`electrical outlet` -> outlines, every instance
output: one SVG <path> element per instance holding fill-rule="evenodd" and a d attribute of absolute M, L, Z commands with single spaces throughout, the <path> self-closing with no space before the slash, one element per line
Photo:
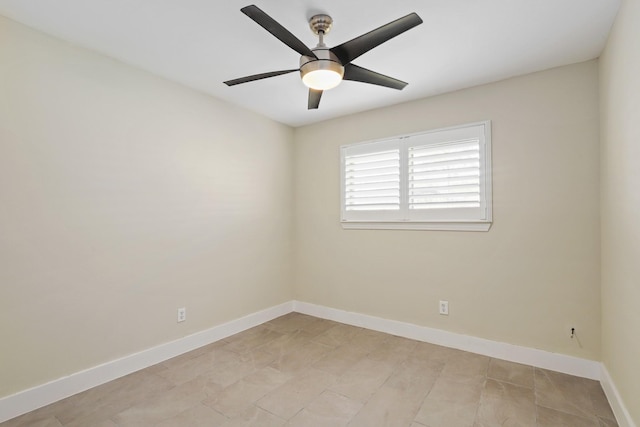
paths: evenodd
<path fill-rule="evenodd" d="M 439 303 L 439 314 L 443 315 L 447 315 L 449 314 L 449 310 L 448 301 L 442 301 L 442 299 Z"/>
<path fill-rule="evenodd" d="M 186 308 L 179 308 L 177 311 L 177 322 L 184 322 L 186 319 Z"/>

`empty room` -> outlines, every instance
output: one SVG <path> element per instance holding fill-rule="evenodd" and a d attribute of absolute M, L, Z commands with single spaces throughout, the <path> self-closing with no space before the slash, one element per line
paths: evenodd
<path fill-rule="evenodd" d="M 635 427 L 640 424 L 640 185 L 640 2 L 636 0 L 405 0 L 381 2 L 323 0 L 238 2 L 147 0 L 0 0 L 0 427 L 53 427 L 184 426 Z"/>

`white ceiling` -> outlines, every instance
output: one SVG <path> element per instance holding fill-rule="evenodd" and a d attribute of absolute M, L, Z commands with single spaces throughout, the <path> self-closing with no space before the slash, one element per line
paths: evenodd
<path fill-rule="evenodd" d="M 49 34 L 101 53 L 249 109 L 291 126 L 298 126 L 365 110 L 394 104 L 554 67 L 589 60 L 600 55 L 621 0 L 258 0 L 0 0 L 0 14 Z M 240 8 L 253 2 L 312 48 L 318 41 L 308 28 L 308 18 L 317 13 L 327 13 L 334 18 L 334 27 L 324 40 L 328 46 L 334 46 L 412 12 L 417 12 L 425 22 L 356 59 L 356 64 L 410 83 L 403 91 L 348 81 L 323 94 L 319 110 L 307 110 L 307 92 L 297 72 L 228 88 L 222 81 L 253 74 L 298 67 L 299 55 L 240 12 Z"/>

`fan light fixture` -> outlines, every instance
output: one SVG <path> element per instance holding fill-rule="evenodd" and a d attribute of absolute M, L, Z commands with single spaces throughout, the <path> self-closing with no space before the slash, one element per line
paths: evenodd
<path fill-rule="evenodd" d="M 303 83 L 311 89 L 318 90 L 326 90 L 331 89 L 339 85 L 343 78 L 344 74 L 344 68 L 339 58 L 328 49 L 324 43 L 324 37 L 330 30 L 332 26 L 332 19 L 329 15 L 320 14 L 313 16 L 310 20 L 309 25 L 313 33 L 319 37 L 318 45 L 310 51 L 316 56 L 312 57 L 303 54 L 300 59 L 300 71 Z"/>
<path fill-rule="evenodd" d="M 308 87 L 315 90 L 326 90 L 331 89 L 339 85 L 343 78 L 344 71 L 344 67 L 337 62 L 322 59 L 308 62 L 303 65 L 300 70 L 303 83 Z"/>

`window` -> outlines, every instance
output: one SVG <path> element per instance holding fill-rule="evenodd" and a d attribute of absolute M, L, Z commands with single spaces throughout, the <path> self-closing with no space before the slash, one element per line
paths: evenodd
<path fill-rule="evenodd" d="M 344 228 L 417 229 L 487 231 L 491 224 L 491 152 L 490 121 L 425 132 L 379 141 L 341 146 L 341 220 Z"/>

